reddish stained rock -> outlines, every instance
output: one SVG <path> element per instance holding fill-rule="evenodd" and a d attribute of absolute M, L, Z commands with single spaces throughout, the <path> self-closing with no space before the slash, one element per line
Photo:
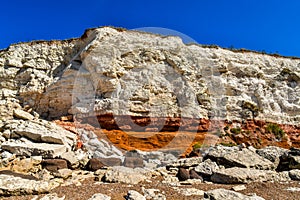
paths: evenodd
<path fill-rule="evenodd" d="M 196 150 L 194 150 L 190 152 L 187 157 L 191 158 L 192 157 L 200 157 L 200 153 L 195 151 Z"/>
<path fill-rule="evenodd" d="M 135 168 L 140 167 L 140 168 L 144 167 L 143 159 L 138 157 L 126 157 L 124 161 L 124 166 L 126 167 Z"/>
<path fill-rule="evenodd" d="M 60 169 L 68 168 L 67 163 L 67 161 L 63 159 L 44 159 L 42 162 L 42 167 L 46 169 L 51 172 L 55 172 L 59 170 Z"/>
<path fill-rule="evenodd" d="M 210 121 L 207 119 L 177 118 L 148 118 L 124 116 L 101 115 L 103 116 L 98 116 L 99 123 L 96 118 L 97 117 L 84 118 L 82 123 L 55 121 L 60 125 L 73 132 L 75 132 L 74 128 L 76 123 L 76 127 L 94 131 L 100 139 L 108 139 L 119 148 L 126 150 L 140 149 L 146 151 L 160 149 L 166 146 L 172 142 L 175 147 L 185 150 L 185 155 L 187 155 L 193 150 L 192 146 L 196 143 L 203 143 L 204 139 L 213 145 L 217 143 L 221 143 L 225 145 L 234 145 L 243 143 L 247 145 L 251 145 L 260 148 L 271 145 L 286 148 L 290 148 L 291 146 L 300 147 L 300 126 L 290 125 L 280 125 L 287 135 L 279 141 L 276 139 L 274 135 L 265 131 L 267 124 L 267 122 L 255 120 L 246 120 L 242 122 L 235 121 L 231 122 L 225 121 Z M 231 133 L 230 129 L 234 128 L 233 124 L 239 124 L 242 131 L 238 134 Z M 149 121 L 151 120 L 149 126 L 140 126 L 136 132 L 132 127 L 139 127 L 139 125 L 146 125 Z M 83 122 L 91 122 L 91 124 L 84 124 Z M 122 130 L 117 126 L 122 124 Z M 173 138 L 179 139 L 176 142 Z M 101 125 L 101 129 L 99 128 L 99 124 Z M 162 126 L 162 130 L 158 131 Z M 214 127 L 215 131 L 211 131 Z M 115 123 L 117 119 L 118 124 Z"/>
<path fill-rule="evenodd" d="M 112 157 L 110 158 L 99 158 L 102 163 L 107 166 L 121 166 L 122 164 L 122 160 L 120 158 L 116 158 Z"/>
<path fill-rule="evenodd" d="M 188 170 L 184 168 L 179 168 L 177 175 L 177 176 L 180 181 L 184 181 L 190 178 L 190 175 Z"/>
<path fill-rule="evenodd" d="M 100 158 L 91 158 L 88 162 L 86 166 L 87 170 L 94 171 L 98 171 L 96 170 L 100 169 L 105 166 L 101 161 Z"/>
<path fill-rule="evenodd" d="M 119 130 L 142 131 L 160 131 L 167 132 L 178 131 L 178 129 L 185 131 L 187 130 L 194 131 L 207 131 L 209 127 L 209 121 L 206 119 L 183 118 L 177 117 L 154 117 L 128 116 L 127 115 L 121 116 L 115 116 L 110 114 L 103 115 L 97 116 L 98 121 L 96 122 L 94 117 L 87 118 L 83 119 L 83 123 L 89 123 L 95 126 L 99 126 L 104 129 L 109 130 Z M 201 126 L 198 125 L 201 124 Z"/>
<path fill-rule="evenodd" d="M 203 181 L 202 175 L 201 177 L 196 171 L 192 169 L 192 170 L 189 171 L 190 177 L 190 179 L 201 179 Z"/>
<path fill-rule="evenodd" d="M 122 163 L 121 159 L 112 157 L 110 158 L 91 158 L 87 164 L 86 167 L 87 170 L 92 171 L 97 171 L 99 169 L 103 168 L 105 166 L 121 166 L 122 164 Z"/>

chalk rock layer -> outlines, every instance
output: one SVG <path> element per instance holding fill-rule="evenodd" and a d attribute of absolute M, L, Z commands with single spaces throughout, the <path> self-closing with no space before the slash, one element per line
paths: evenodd
<path fill-rule="evenodd" d="M 300 116 L 299 86 L 300 80 L 300 60 L 296 59 L 272 56 L 253 52 L 233 51 L 216 47 L 209 48 L 194 44 L 187 45 L 182 42 L 180 38 L 171 36 L 167 37 L 135 31 L 127 31 L 106 27 L 87 30 L 81 38 L 63 41 L 35 42 L 11 45 L 8 49 L 0 51 L 0 101 L 1 119 L 13 118 L 13 109 L 28 108 L 32 115 L 39 115 L 43 118 L 53 119 L 70 114 L 74 115 L 78 118 L 94 117 L 100 119 L 107 116 L 113 116 L 115 121 L 110 124 L 106 121 L 102 128 L 110 127 L 116 124 L 123 129 L 138 130 L 144 127 L 151 131 L 176 129 L 179 123 L 168 119 L 173 118 L 189 119 L 187 123 L 191 123 L 192 131 L 207 130 L 207 127 L 198 128 L 194 123 L 198 124 L 198 119 L 218 119 L 240 122 L 251 119 L 299 126 Z M 180 126 L 186 124 L 182 120 Z"/>

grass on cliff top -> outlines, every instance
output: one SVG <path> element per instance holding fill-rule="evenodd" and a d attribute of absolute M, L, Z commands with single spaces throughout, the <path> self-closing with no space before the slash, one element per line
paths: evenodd
<path fill-rule="evenodd" d="M 206 48 L 212 48 L 216 49 L 220 48 L 229 50 L 233 52 L 242 53 L 254 53 L 259 54 L 272 56 L 278 58 L 283 58 L 296 59 L 300 59 L 299 57 L 293 56 L 287 56 L 281 55 L 277 52 L 273 53 L 274 52 L 267 52 L 264 50 L 260 51 L 247 49 L 243 48 L 226 47 L 221 47 L 217 45 L 213 44 L 208 45 L 200 44 L 201 47 Z"/>

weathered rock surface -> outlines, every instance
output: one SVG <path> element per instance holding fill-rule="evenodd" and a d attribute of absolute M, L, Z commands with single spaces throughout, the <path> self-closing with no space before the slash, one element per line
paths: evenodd
<path fill-rule="evenodd" d="M 53 123 L 43 120 L 9 120 L 2 124 L 1 131 L 2 129 L 4 133 L 5 141 L 2 142 L 1 147 L 2 149 L 14 154 L 18 156 L 41 156 L 44 158 L 54 158 L 62 156 L 63 157 L 70 158 L 70 155 L 76 144 L 77 136 L 73 133 L 72 133 Z M 77 159 L 75 154 L 73 153 L 72 159 L 69 159 L 72 165 L 76 165 L 79 159 Z"/>
<path fill-rule="evenodd" d="M 274 146 L 270 146 L 261 149 L 257 149 L 256 152 L 259 155 L 269 160 L 274 163 L 275 167 L 276 168 L 277 168 L 280 161 L 280 157 L 289 151 L 286 149 L 281 148 Z"/>
<path fill-rule="evenodd" d="M 178 191 L 185 196 L 202 196 L 204 195 L 204 191 L 202 190 L 201 190 L 194 188 L 176 188 L 177 192 Z"/>
<path fill-rule="evenodd" d="M 195 171 L 204 176 L 210 176 L 220 168 L 217 164 L 217 163 L 214 162 L 209 159 L 206 159 L 197 166 L 195 167 Z"/>
<path fill-rule="evenodd" d="M 112 183 L 114 182 L 132 184 L 136 184 L 143 181 L 147 178 L 146 173 L 146 172 L 148 172 L 143 169 L 139 168 L 134 169 L 121 166 L 114 166 L 105 173 L 104 177 L 103 177 L 105 182 L 109 182 Z"/>
<path fill-rule="evenodd" d="M 86 149 L 88 150 L 89 154 L 91 154 L 93 158 L 99 158 L 103 164 L 110 166 L 120 165 L 122 164 L 118 164 L 123 162 L 125 158 L 121 150 L 120 150 L 114 146 L 114 145 L 107 141 L 103 139 L 98 139 L 98 136 L 92 131 L 87 131 L 83 129 L 77 129 L 77 130 L 85 148 Z"/>
<path fill-rule="evenodd" d="M 190 179 L 197 179 L 203 181 L 203 177 L 197 173 L 194 169 L 190 169 L 189 171 Z"/>
<path fill-rule="evenodd" d="M 188 170 L 184 168 L 179 168 L 177 176 L 180 181 L 187 181 L 185 180 L 190 179 L 190 175 Z"/>
<path fill-rule="evenodd" d="M 11 120 L 6 122 L 2 129 L 10 131 L 10 138 L 26 137 L 32 141 L 36 142 L 40 142 L 58 144 L 62 144 L 69 148 L 69 149 L 76 144 L 76 135 L 72 133 L 53 123 L 43 120 L 33 121 Z"/>
<path fill-rule="evenodd" d="M 42 162 L 43 169 L 44 168 L 48 170 L 48 171 L 55 172 L 59 170 L 59 169 L 63 169 L 68 168 L 66 160 L 60 159 L 44 159 Z"/>
<path fill-rule="evenodd" d="M 176 162 L 177 162 L 178 155 L 176 151 L 175 152 L 169 151 L 144 151 L 136 150 L 133 150 L 126 152 L 126 158 L 136 158 L 135 162 L 136 162 L 135 166 L 138 167 L 143 165 L 145 168 L 154 169 L 158 167 L 164 166 L 171 163 Z M 143 163 L 142 165 L 141 161 L 142 159 Z"/>
<path fill-rule="evenodd" d="M 217 146 L 216 148 L 212 148 L 205 157 L 217 162 L 218 164 L 223 165 L 227 167 L 234 167 L 234 166 L 247 168 L 266 169 L 275 169 L 274 165 L 271 161 L 264 158 L 260 156 L 254 152 L 246 148 L 242 148 L 241 150 L 237 148 L 230 148 L 222 146 Z"/>
<path fill-rule="evenodd" d="M 241 191 L 247 189 L 245 185 L 235 185 L 237 186 L 233 186 L 232 189 L 232 190 L 238 192 L 236 191 Z"/>
<path fill-rule="evenodd" d="M 10 163 L 11 169 L 12 171 L 22 173 L 35 173 L 41 170 L 41 165 L 40 165 L 42 161 L 42 157 L 40 156 L 33 156 L 29 158 L 20 159 L 22 158 L 19 157 L 11 161 L 13 162 Z"/>
<path fill-rule="evenodd" d="M 91 159 L 90 159 L 86 166 L 87 170 L 94 171 L 98 171 L 96 170 L 100 169 L 105 166 L 101 161 L 99 158 L 93 158 Z"/>
<path fill-rule="evenodd" d="M 143 187 L 142 186 L 142 190 L 144 194 L 144 196 L 146 199 L 161 200 L 166 200 L 166 198 L 164 194 L 164 191 L 161 191 L 158 189 L 149 188 L 147 189 Z"/>
<path fill-rule="evenodd" d="M 6 150 L 17 155 L 24 156 L 42 156 L 45 158 L 53 158 L 58 157 L 67 151 L 66 146 L 57 144 L 39 143 L 28 142 L 24 143 L 16 143 L 15 141 L 11 142 L 7 141 L 9 142 L 6 142 L 2 143 L 2 149 Z"/>
<path fill-rule="evenodd" d="M 292 169 L 300 169 L 300 156 L 297 156 L 289 155 L 288 160 L 289 158 L 289 168 Z"/>
<path fill-rule="evenodd" d="M 144 167 L 144 163 L 142 158 L 132 157 L 125 157 L 124 164 L 125 167 L 135 168 L 140 167 L 138 168 L 142 168 Z"/>
<path fill-rule="evenodd" d="M 264 200 L 264 198 L 260 197 L 255 195 L 251 196 L 244 195 L 240 193 L 224 189 L 214 189 L 216 190 L 211 190 L 204 193 L 204 199 L 211 200 Z"/>
<path fill-rule="evenodd" d="M 199 165 L 202 162 L 203 158 L 201 157 L 195 157 L 191 158 L 185 158 L 179 159 L 175 162 L 174 162 L 170 164 L 166 166 L 168 167 L 182 167 L 186 168 Z"/>
<path fill-rule="evenodd" d="M 290 179 L 288 172 L 276 173 L 278 172 L 267 170 L 263 170 L 244 168 L 233 167 L 233 168 L 220 169 L 211 176 L 211 180 L 214 182 L 219 183 L 230 183 L 234 184 L 241 183 L 247 183 L 255 181 L 289 181 Z"/>
<path fill-rule="evenodd" d="M 27 105 L 45 116 L 47 113 L 42 111 L 49 111 L 54 115 L 58 116 L 64 114 L 64 111 L 56 108 L 67 107 L 71 97 L 68 96 L 67 93 L 61 93 L 53 91 L 49 91 L 47 88 L 61 76 L 64 69 L 73 56 L 78 52 L 80 41 L 76 40 L 69 40 L 65 41 L 41 42 L 24 43 L 10 46 L 6 51 L 1 51 L 0 56 L 0 75 L 1 83 L 0 87 L 2 92 L 0 94 L 1 103 L 0 104 L 0 118 L 5 119 L 12 118 L 12 108 L 21 107 L 20 104 Z M 66 84 L 64 88 L 67 89 L 69 85 Z M 54 96 L 59 97 L 55 100 Z M 55 111 L 51 111 L 53 107 Z"/>
<path fill-rule="evenodd" d="M 80 167 L 83 168 L 87 164 L 89 160 L 89 154 L 85 152 L 81 150 L 83 149 L 79 149 L 76 151 L 70 151 L 66 152 L 61 155 L 60 154 L 60 158 L 66 160 L 68 163 L 69 167 L 73 169 L 80 168 Z"/>
<path fill-rule="evenodd" d="M 27 112 L 19 109 L 15 109 L 14 111 L 13 109 L 13 116 L 20 119 L 29 120 L 33 120 L 34 118 L 34 116 Z"/>
<path fill-rule="evenodd" d="M 53 173 L 53 174 L 56 178 L 60 178 L 67 179 L 72 176 L 72 171 L 71 169 L 61 168 L 63 169 L 58 169 L 57 172 Z"/>
<path fill-rule="evenodd" d="M 59 184 L 50 183 L 46 181 L 40 181 L 27 179 L 10 175 L 0 175 L 0 195 L 3 196 L 25 195 L 30 194 L 40 194 L 49 192 L 52 189 L 58 186 Z"/>
<path fill-rule="evenodd" d="M 127 200 L 146 200 L 146 199 L 143 195 L 138 192 L 134 190 L 129 190 L 126 197 L 124 198 Z"/>
<path fill-rule="evenodd" d="M 158 76 L 167 70 L 174 73 L 173 78 L 184 78 L 190 84 L 181 86 L 176 85 L 180 96 L 186 97 L 187 92 L 189 97 L 193 94 L 198 98 L 199 104 L 186 99 L 181 107 L 185 117 L 194 117 L 201 118 L 207 116 L 207 108 L 199 106 L 208 103 L 213 107 L 214 96 L 209 96 L 206 92 L 193 93 L 193 91 L 202 91 L 206 88 L 211 89 L 210 85 L 206 83 L 208 76 L 212 80 L 218 80 L 221 84 L 219 90 L 228 98 L 227 103 L 232 106 L 227 108 L 227 117 L 234 119 L 240 119 L 245 116 L 245 110 L 252 110 L 245 105 L 251 104 L 263 110 L 258 117 L 275 121 L 287 121 L 291 123 L 300 119 L 296 111 L 300 109 L 298 104 L 288 103 L 282 96 L 272 93 L 272 84 L 267 80 L 271 80 L 278 88 L 292 90 L 297 93 L 294 89 L 299 78 L 298 61 L 279 58 L 275 59 L 269 56 L 250 53 L 234 53 L 228 50 L 220 49 L 208 49 L 195 45 L 185 46 L 179 38 L 171 37 L 163 38 L 149 34 L 134 32 L 121 32 L 108 28 L 104 28 L 87 32 L 88 37 L 95 38 L 89 45 L 96 47 L 89 51 L 81 51 L 82 66 L 90 73 L 97 73 L 88 80 L 83 77 L 79 77 L 80 80 L 86 80 L 96 88 L 93 89 L 101 91 L 105 99 L 97 98 L 96 112 L 103 114 L 103 107 L 106 113 L 111 111 L 116 115 L 130 115 L 139 116 L 143 113 L 149 113 L 148 102 L 152 101 L 160 105 L 168 105 L 168 110 L 161 111 L 152 108 L 151 113 L 152 117 L 165 116 L 173 117 L 177 112 L 178 106 L 173 98 L 167 98 L 170 91 L 158 92 L 159 96 L 155 97 L 155 91 L 160 91 L 159 83 L 170 83 L 162 76 Z M 146 80 L 152 85 L 153 89 L 144 89 L 137 87 L 144 83 L 144 76 L 148 77 L 155 76 L 155 81 Z M 206 65 L 215 66 L 216 73 L 209 72 L 195 80 L 197 73 L 204 74 Z M 81 108 L 90 109 L 80 103 L 73 107 L 73 113 Z M 285 107 L 286 116 L 281 115 L 277 104 Z M 80 96 L 82 102 L 88 102 L 88 96 Z M 287 99 L 297 99 L 297 95 L 289 95 Z M 243 92 L 244 96 L 239 98 L 237 91 Z M 199 80 L 204 80 L 204 85 L 196 84 Z M 143 75 L 139 75 L 140 71 L 137 66 L 142 67 Z M 276 106 L 272 107 L 268 94 Z M 155 67 L 155 71 L 150 71 L 148 66 Z M 286 69 L 282 69 L 281 63 L 285 63 Z M 246 84 L 249 82 L 256 83 L 255 86 Z M 116 41 L 120 41 L 117 46 L 112 46 Z M 138 43 L 143 44 L 143 49 L 139 48 Z M 250 64 L 252 59 L 256 58 L 256 62 Z M 230 89 L 226 91 L 221 91 L 226 87 Z M 114 94 L 118 94 L 118 99 L 114 98 Z M 125 94 L 133 94 L 132 98 Z M 96 87 L 94 83 L 100 83 Z M 149 94 L 145 99 L 145 93 Z M 170 87 L 175 83 L 171 82 Z M 255 95 L 256 99 L 250 96 Z M 177 54 L 171 53 L 173 50 Z M 93 59 L 99 57 L 103 59 Z M 224 72 L 220 68 L 225 68 Z M 191 57 L 196 59 L 187 59 Z"/>

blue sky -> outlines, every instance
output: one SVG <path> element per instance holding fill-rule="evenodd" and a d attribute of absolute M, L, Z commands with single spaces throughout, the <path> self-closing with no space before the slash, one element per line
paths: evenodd
<path fill-rule="evenodd" d="M 169 0 L 159 0 L 145 1 L 139 0 L 115 1 L 111 0 L 59 1 L 54 0 L 50 1 L 23 0 L 17 1 L 11 0 L 1 2 L 0 23 L 0 49 L 6 48 L 9 44 L 24 41 L 47 39 L 64 39 L 81 36 L 86 28 L 109 25 L 131 29 L 143 27 L 159 27 L 171 29 L 185 34 L 201 44 L 216 44 L 223 47 L 247 48 L 247 49 L 271 52 L 277 52 L 283 55 L 300 57 L 300 1 L 296 0 L 288 0 L 284 1 L 276 0 L 187 0 L 183 1 Z"/>

